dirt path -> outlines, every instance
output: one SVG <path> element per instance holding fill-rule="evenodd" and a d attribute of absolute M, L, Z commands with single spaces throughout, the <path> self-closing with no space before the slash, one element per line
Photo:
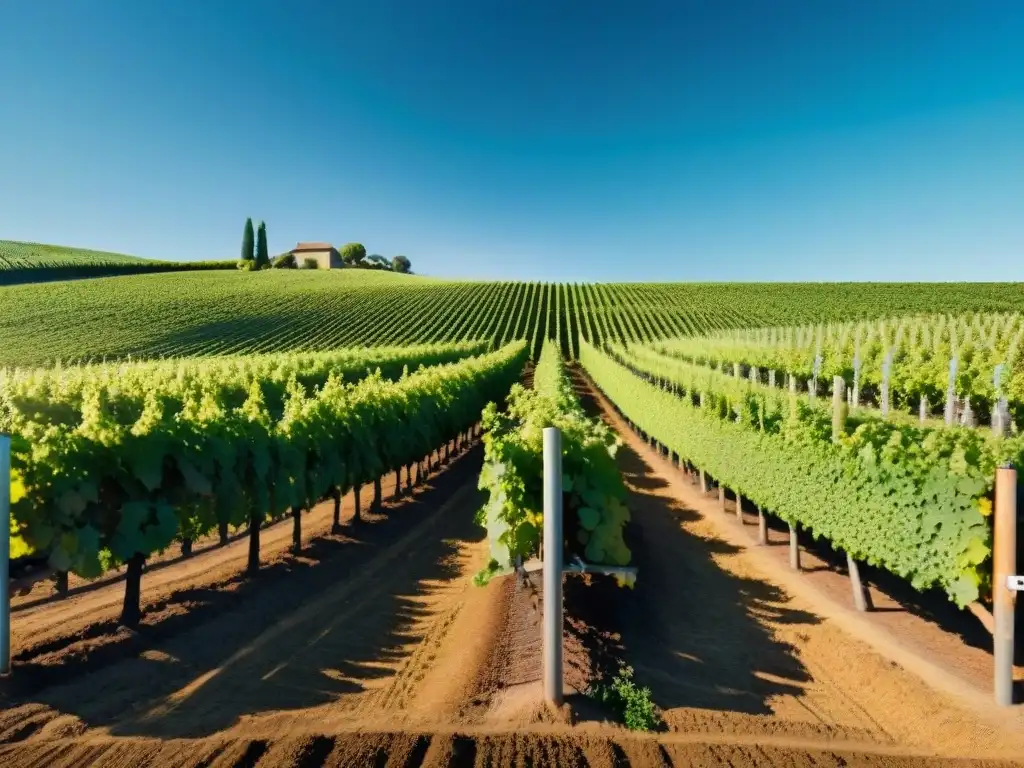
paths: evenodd
<path fill-rule="evenodd" d="M 471 580 L 487 558 L 486 542 L 472 518 L 483 498 L 475 484 L 483 451 L 476 446 L 409 501 L 390 508 L 347 537 L 326 535 L 311 542 L 303 559 L 281 555 L 255 583 L 207 584 L 201 569 L 188 599 L 172 594 L 184 618 L 159 622 L 111 658 L 77 675 L 70 659 L 38 690 L 22 691 L 0 715 L 0 764 L 7 768 L 93 766 L 218 766 L 501 766 L 869 766 L 1012 765 L 951 758 L 1006 756 L 1024 743 L 980 723 L 903 671 L 888 664 L 807 604 L 773 586 L 743 550 L 715 539 L 710 521 L 680 500 L 689 492 L 675 472 L 656 465 L 630 434 L 618 459 L 630 485 L 634 552 L 641 576 L 634 592 L 603 583 L 566 583 L 568 706 L 552 712 L 540 704 L 539 625 L 528 595 L 506 577 L 480 589 Z M 633 734 L 607 721 L 608 715 L 582 695 L 609 651 L 623 655 L 663 709 L 668 728 L 659 734 Z"/>
<path fill-rule="evenodd" d="M 576 380 L 592 412 L 598 413 L 619 432 L 625 442 L 617 458 L 631 491 L 634 555 L 642 570 L 634 594 L 615 598 L 625 648 L 641 682 L 650 685 L 674 730 L 772 735 L 832 743 L 901 745 L 935 754 L 1024 756 L 1024 712 L 983 722 L 954 698 L 938 692 L 849 634 L 811 602 L 777 587 L 782 573 L 751 550 L 722 536 L 722 527 L 729 524 L 713 500 L 702 498 L 674 467 L 635 435 L 604 399 L 580 377 Z"/>
<path fill-rule="evenodd" d="M 42 598 L 41 593 L 49 591 L 49 581 L 37 581 L 15 606 L 12 616 L 12 645 L 15 663 L 47 680 L 64 679 L 69 669 L 104 663 L 126 646 L 137 647 L 142 634 L 152 637 L 178 631 L 181 625 L 190 626 L 234 591 L 251 588 L 243 577 L 248 555 L 248 536 L 244 533 L 220 547 L 211 536 L 188 558 L 174 557 L 170 550 L 149 566 L 142 580 L 142 599 L 145 616 L 138 633 L 117 626 L 124 593 L 124 577 L 114 573 L 94 583 L 82 582 L 65 599 Z M 383 508 L 377 514 L 367 509 L 372 496 L 372 486 L 364 486 L 361 496 L 361 516 L 367 525 L 357 530 L 351 527 L 354 511 L 354 496 L 351 492 L 342 499 L 341 519 L 346 532 L 332 535 L 333 502 L 323 502 L 302 517 L 303 545 L 312 545 L 308 555 L 296 562 L 291 556 L 292 522 L 289 517 L 261 529 L 260 549 L 264 580 L 279 572 L 316 562 L 325 547 L 361 543 L 364 539 L 386 533 L 379 525 L 403 500 L 394 500 L 395 478 L 392 473 L 382 479 Z"/>

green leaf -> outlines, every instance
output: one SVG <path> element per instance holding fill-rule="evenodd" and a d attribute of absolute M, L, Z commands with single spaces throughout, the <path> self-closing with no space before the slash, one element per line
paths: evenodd
<path fill-rule="evenodd" d="M 127 459 L 136 478 L 145 486 L 147 490 L 152 491 L 159 487 L 162 481 L 163 471 L 163 454 L 141 450 L 133 453 Z"/>
<path fill-rule="evenodd" d="M 68 551 L 59 546 L 51 550 L 48 562 L 50 567 L 57 572 L 66 572 L 70 570 L 72 561 L 71 556 Z"/>
<path fill-rule="evenodd" d="M 145 530 L 145 541 L 147 549 L 146 554 L 163 550 L 173 541 L 177 531 L 178 520 L 173 508 L 166 504 L 158 504 L 155 508 L 155 523 L 147 526 Z"/>
<path fill-rule="evenodd" d="M 590 507 L 581 507 L 577 512 L 580 526 L 587 531 L 592 531 L 596 528 L 600 521 L 601 517 L 600 513 L 596 510 Z"/>
<path fill-rule="evenodd" d="M 986 561 L 992 551 L 990 547 L 981 539 L 975 538 L 969 540 L 965 548 L 958 558 L 957 562 L 960 567 L 965 569 L 975 565 L 978 565 Z"/>
<path fill-rule="evenodd" d="M 213 492 L 212 485 L 209 479 L 200 472 L 189 462 L 178 457 L 177 464 L 184 480 L 186 488 L 193 493 L 201 495 L 208 495 Z"/>
<path fill-rule="evenodd" d="M 111 552 L 122 561 L 126 561 L 136 554 L 150 554 L 142 530 L 150 513 L 150 506 L 144 502 L 128 502 L 121 507 L 121 516 L 111 541 Z"/>
<path fill-rule="evenodd" d="M 73 519 L 78 517 L 87 507 L 87 503 L 83 496 L 75 490 L 69 490 L 62 494 L 58 502 L 58 507 L 65 516 L 65 519 Z"/>
<path fill-rule="evenodd" d="M 977 574 L 969 572 L 963 574 L 951 584 L 947 587 L 947 591 L 953 601 L 962 609 L 979 598 L 979 580 Z"/>

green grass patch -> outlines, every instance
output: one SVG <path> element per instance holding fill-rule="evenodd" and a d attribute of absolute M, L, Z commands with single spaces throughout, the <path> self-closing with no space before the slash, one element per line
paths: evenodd
<path fill-rule="evenodd" d="M 633 668 L 623 665 L 614 676 L 593 686 L 588 695 L 616 712 L 628 729 L 639 731 L 653 731 L 662 725 L 662 719 L 651 697 L 651 690 L 647 687 L 638 687 L 633 678 Z"/>

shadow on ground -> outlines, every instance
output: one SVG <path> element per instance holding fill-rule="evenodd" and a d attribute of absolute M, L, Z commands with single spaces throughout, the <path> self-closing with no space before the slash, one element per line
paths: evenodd
<path fill-rule="evenodd" d="M 814 614 L 788 607 L 788 598 L 773 585 L 735 575 L 716 564 L 716 557 L 738 553 L 738 548 L 714 538 L 704 538 L 686 530 L 683 525 L 699 520 L 701 516 L 664 492 L 668 484 L 628 445 L 621 446 L 616 459 L 630 490 L 629 506 L 633 517 L 625 535 L 640 573 L 634 590 L 607 587 L 605 601 L 621 638 L 625 659 L 634 669 L 638 685 L 651 687 L 654 701 L 662 710 L 689 707 L 755 714 L 771 714 L 770 699 L 780 695 L 800 695 L 811 678 L 790 644 L 777 640 L 771 626 L 779 623 L 810 625 L 820 621 Z M 581 376 L 575 372 L 577 388 L 585 409 L 592 415 L 600 415 L 600 409 Z"/>
<path fill-rule="evenodd" d="M 172 609 L 177 613 L 135 633 L 124 631 L 124 642 L 108 644 L 98 653 L 63 659 L 59 666 L 42 659 L 17 665 L 15 703 L 45 704 L 62 713 L 77 715 L 89 726 L 106 726 L 121 736 L 201 737 L 223 730 L 248 715 L 313 707 L 372 686 L 377 679 L 394 674 L 390 666 L 404 657 L 404 645 L 415 639 L 416 621 L 425 612 L 419 601 L 461 574 L 455 557 L 462 544 L 482 540 L 483 532 L 471 520 L 481 498 L 470 479 L 478 472 L 483 450 L 478 446 L 410 498 L 339 536 L 313 540 L 299 557 L 281 559 L 250 581 L 241 576 L 224 586 L 183 589 L 149 612 Z"/>

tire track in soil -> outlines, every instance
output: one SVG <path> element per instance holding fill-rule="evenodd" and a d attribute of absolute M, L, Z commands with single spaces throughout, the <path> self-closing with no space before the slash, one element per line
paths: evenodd
<path fill-rule="evenodd" d="M 423 766 L 457 768 L 468 766 L 595 766 L 613 768 L 667 766 L 741 766 L 745 767 L 792 766 L 798 768 L 1014 768 L 1020 762 L 949 758 L 867 748 L 853 749 L 845 743 L 731 743 L 638 736 L 622 732 L 611 734 L 572 732 L 481 732 L 466 730 L 435 733 L 423 732 L 353 732 L 330 736 L 281 736 L 275 739 L 251 739 L 186 741 L 126 740 L 85 744 L 70 742 L 30 745 L 16 755 L 10 748 L 0 749 L 4 765 L 68 768 L 87 765 L 99 768 L 135 768 L 139 766 L 197 768 L 310 768 L 314 766 Z"/>

